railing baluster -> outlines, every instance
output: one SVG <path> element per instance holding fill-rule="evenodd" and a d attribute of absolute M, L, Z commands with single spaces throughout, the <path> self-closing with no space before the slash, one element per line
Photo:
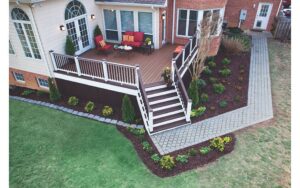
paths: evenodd
<path fill-rule="evenodd" d="M 104 60 L 102 63 L 103 67 L 104 79 L 107 83 L 108 80 L 108 75 L 107 64 Z"/>

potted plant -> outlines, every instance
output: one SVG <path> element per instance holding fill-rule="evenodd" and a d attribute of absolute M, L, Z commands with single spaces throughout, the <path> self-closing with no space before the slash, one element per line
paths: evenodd
<path fill-rule="evenodd" d="M 151 43 L 151 38 L 147 37 L 145 40 L 145 44 L 147 45 L 151 45 L 152 41 Z"/>
<path fill-rule="evenodd" d="M 161 74 L 161 78 L 162 76 L 164 80 L 167 85 L 167 87 L 171 87 L 173 82 L 171 78 L 171 71 L 170 67 L 166 67 L 163 69 L 163 73 Z"/>

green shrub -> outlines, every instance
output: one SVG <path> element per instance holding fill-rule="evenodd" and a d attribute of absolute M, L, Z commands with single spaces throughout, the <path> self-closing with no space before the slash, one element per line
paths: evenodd
<path fill-rule="evenodd" d="M 228 58 L 224 58 L 222 61 L 222 64 L 225 65 L 229 65 L 231 62 Z"/>
<path fill-rule="evenodd" d="M 200 154 L 204 155 L 208 154 L 211 150 L 211 148 L 209 147 L 201 147 L 199 151 L 200 151 Z"/>
<path fill-rule="evenodd" d="M 71 37 L 69 36 L 67 36 L 66 40 L 65 49 L 65 53 L 69 55 L 73 55 L 72 56 L 75 54 L 76 50 L 73 42 L 72 41 Z"/>
<path fill-rule="evenodd" d="M 198 80 L 194 79 L 190 82 L 188 90 L 188 94 L 192 101 L 192 105 L 194 106 L 198 105 L 199 101 L 199 94 L 197 81 Z"/>
<path fill-rule="evenodd" d="M 227 68 L 226 68 L 219 70 L 219 74 L 224 77 L 228 77 L 231 73 L 231 70 Z"/>
<path fill-rule="evenodd" d="M 26 89 L 28 90 L 24 90 L 21 94 L 23 96 L 27 96 L 36 92 L 33 90 Z"/>
<path fill-rule="evenodd" d="M 225 108 L 228 104 L 229 103 L 225 100 L 221 100 L 219 103 L 219 105 L 221 108 Z"/>
<path fill-rule="evenodd" d="M 241 96 L 237 95 L 234 97 L 234 101 L 236 102 L 240 102 L 241 100 Z"/>
<path fill-rule="evenodd" d="M 151 146 L 149 142 L 145 141 L 143 141 L 142 144 L 143 150 L 148 151 L 146 152 L 150 153 L 154 150 L 153 149 Z"/>
<path fill-rule="evenodd" d="M 102 35 L 102 33 L 99 27 L 99 25 L 97 25 L 94 30 L 94 37 L 99 36 L 97 35 Z"/>
<path fill-rule="evenodd" d="M 188 160 L 189 156 L 187 155 L 179 155 L 176 157 L 176 161 L 182 164 L 184 164 L 188 162 Z"/>
<path fill-rule="evenodd" d="M 202 115 L 202 113 L 203 115 L 206 110 L 206 107 L 204 106 L 200 106 L 200 107 L 196 109 L 192 109 L 191 114 L 190 116 L 193 117 L 198 117 Z"/>
<path fill-rule="evenodd" d="M 209 101 L 209 97 L 208 94 L 204 93 L 202 93 L 200 97 L 201 102 L 203 102 L 204 103 Z"/>
<path fill-rule="evenodd" d="M 155 153 L 155 154 L 152 155 L 151 158 L 154 162 L 154 163 L 158 163 L 160 160 L 160 156 L 159 155 Z"/>
<path fill-rule="evenodd" d="M 205 80 L 201 79 L 198 79 L 197 81 L 198 89 L 204 88 L 207 84 Z"/>
<path fill-rule="evenodd" d="M 173 157 L 169 155 L 167 155 L 163 156 L 160 160 L 160 164 L 161 168 L 165 169 L 170 170 L 175 167 L 175 164 L 174 157 Z"/>
<path fill-rule="evenodd" d="M 86 105 L 85 104 L 85 108 L 84 108 L 86 112 L 92 112 L 94 110 L 95 106 L 95 105 L 92 101 L 88 101 Z"/>
<path fill-rule="evenodd" d="M 224 152 L 225 147 L 224 140 L 220 137 L 219 137 L 212 139 L 210 142 L 210 147 L 217 149 L 222 152 L 223 150 Z"/>
<path fill-rule="evenodd" d="M 216 78 L 214 77 L 209 77 L 209 82 L 213 84 L 214 84 L 220 81 Z"/>
<path fill-rule="evenodd" d="M 104 106 L 102 110 L 102 114 L 104 117 L 111 116 L 113 114 L 113 110 L 112 107 L 108 106 Z"/>
<path fill-rule="evenodd" d="M 134 107 L 128 95 L 124 95 L 124 96 L 122 100 L 122 118 L 124 122 L 130 123 L 134 121 L 135 119 L 135 112 Z"/>
<path fill-rule="evenodd" d="M 230 136 L 227 136 L 223 137 L 223 140 L 225 144 L 226 144 L 232 141 L 232 138 Z"/>
<path fill-rule="evenodd" d="M 197 153 L 196 149 L 192 148 L 190 150 L 189 148 L 188 155 L 191 156 L 196 156 L 197 154 Z"/>
<path fill-rule="evenodd" d="M 219 83 L 217 84 L 213 84 L 213 88 L 214 92 L 218 94 L 222 94 L 225 90 L 225 86 L 223 84 Z"/>
<path fill-rule="evenodd" d="M 212 73 L 212 72 L 209 67 L 205 67 L 203 71 L 203 73 L 207 75 L 211 75 Z"/>
<path fill-rule="evenodd" d="M 40 97 L 48 94 L 48 92 L 40 90 L 39 89 L 36 93 L 38 97 L 39 96 Z"/>
<path fill-rule="evenodd" d="M 70 96 L 72 97 L 69 97 L 68 102 L 69 105 L 74 106 L 78 105 L 79 101 L 80 100 L 76 97 L 74 96 Z"/>
<path fill-rule="evenodd" d="M 143 128 L 139 129 L 130 127 L 127 127 L 127 130 L 133 134 L 137 136 L 142 135 L 146 134 L 145 133 L 145 129 Z"/>
<path fill-rule="evenodd" d="M 213 61 L 209 61 L 208 64 L 209 68 L 212 69 L 216 67 L 216 63 Z"/>
<path fill-rule="evenodd" d="M 213 56 L 211 56 L 207 58 L 207 61 L 215 61 L 215 57 Z"/>
<path fill-rule="evenodd" d="M 57 101 L 61 99 L 61 95 L 55 84 L 53 79 L 52 78 L 48 78 L 49 90 L 49 97 L 52 102 L 55 101 Z"/>

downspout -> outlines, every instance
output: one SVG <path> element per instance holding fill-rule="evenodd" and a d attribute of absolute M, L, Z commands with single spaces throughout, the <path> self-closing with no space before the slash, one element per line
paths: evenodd
<path fill-rule="evenodd" d="M 282 6 L 282 0 L 280 0 L 280 5 L 279 3 L 278 9 L 276 15 L 277 17 Z"/>
<path fill-rule="evenodd" d="M 174 33 L 175 27 L 174 29 L 175 25 L 175 21 L 176 11 L 175 13 L 176 5 L 176 0 L 174 0 L 173 5 L 173 16 L 172 20 L 173 18 L 172 22 L 173 20 L 172 27 L 172 44 L 174 44 Z"/>
<path fill-rule="evenodd" d="M 54 75 L 50 68 L 48 60 L 46 57 L 46 52 L 42 41 L 41 38 L 39 30 L 36 24 L 36 20 L 35 16 L 33 12 L 32 5 L 35 5 L 33 4 L 29 5 L 28 5 L 30 9 L 33 19 L 33 22 L 35 26 L 37 33 L 40 43 L 44 56 L 45 62 L 47 66 L 48 74 L 49 72 L 50 77 L 54 77 Z"/>

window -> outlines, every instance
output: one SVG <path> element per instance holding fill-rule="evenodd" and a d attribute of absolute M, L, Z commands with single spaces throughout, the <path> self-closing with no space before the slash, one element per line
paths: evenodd
<path fill-rule="evenodd" d="M 20 41 L 24 52 L 26 57 L 34 58 L 37 59 L 41 59 L 41 56 L 38 47 L 35 37 L 30 21 L 28 17 L 24 11 L 18 8 L 14 8 L 11 13 L 12 19 L 18 35 Z"/>
<path fill-rule="evenodd" d="M 262 5 L 259 16 L 262 17 L 266 17 L 269 9 L 269 5 Z"/>
<path fill-rule="evenodd" d="M 198 12 L 199 11 L 189 10 L 185 10 L 179 9 L 178 16 L 178 25 L 177 34 L 181 36 L 193 36 L 195 33 L 197 28 Z"/>
<path fill-rule="evenodd" d="M 84 7 L 80 2 L 76 0 L 72 0 L 67 6 L 65 10 L 65 20 L 69 20 L 70 19 L 81 15 L 86 14 L 85 8 Z"/>
<path fill-rule="evenodd" d="M 10 41 L 9 39 L 9 54 L 15 54 L 14 50 Z"/>
<path fill-rule="evenodd" d="M 14 76 L 16 81 L 25 82 L 23 74 L 15 72 L 13 74 Z"/>
<path fill-rule="evenodd" d="M 119 40 L 118 37 L 117 18 L 116 20 L 116 10 L 106 10 L 105 8 L 104 13 L 105 25 L 106 39 L 108 40 L 117 41 Z"/>
<path fill-rule="evenodd" d="M 42 87 L 49 88 L 48 81 L 44 79 L 38 78 L 37 79 L 38 83 L 40 87 Z"/>
<path fill-rule="evenodd" d="M 130 31 L 134 31 L 134 20 L 133 11 L 120 11 L 121 19 L 121 26 L 122 32 Z"/>
<path fill-rule="evenodd" d="M 144 32 L 145 34 L 145 38 L 150 37 L 152 40 L 153 36 L 153 26 L 152 13 L 150 12 L 138 12 L 138 24 L 139 30 L 140 32 Z"/>
<path fill-rule="evenodd" d="M 218 29 L 220 22 L 219 24 L 220 18 L 220 10 L 213 10 L 212 18 L 211 31 L 211 35 L 215 35 L 218 34 L 218 31 L 219 27 Z"/>

